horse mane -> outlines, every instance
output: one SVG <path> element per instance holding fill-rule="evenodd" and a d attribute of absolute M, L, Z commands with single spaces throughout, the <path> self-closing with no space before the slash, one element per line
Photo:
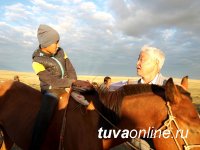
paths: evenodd
<path fill-rule="evenodd" d="M 92 101 L 95 107 L 96 111 L 97 111 L 115 125 L 119 122 L 121 115 L 121 109 L 122 101 L 125 96 L 129 96 L 129 95 L 133 96 L 135 95 L 148 93 L 152 93 L 159 96 L 165 101 L 165 88 L 166 87 L 152 84 L 128 84 L 130 85 L 125 85 L 115 91 L 109 91 L 105 89 L 93 89 L 95 88 L 88 90 L 80 90 L 79 92 L 85 96 L 85 97 L 88 101 Z M 102 123 L 104 124 L 100 123 L 103 127 L 108 128 L 110 128 L 111 127 L 107 121 L 105 124 L 105 120 L 100 119 Z M 184 93 L 189 94 L 180 87 L 178 87 L 181 92 Z"/>
<path fill-rule="evenodd" d="M 120 109 L 122 102 L 123 98 L 126 96 L 132 95 L 132 96 L 140 94 L 144 94 L 150 92 L 151 92 L 159 96 L 164 100 L 166 100 L 165 97 L 165 86 L 163 86 L 152 84 L 128 84 L 130 85 L 125 85 L 118 89 L 119 90 L 113 91 L 99 91 L 100 98 L 102 102 L 105 106 L 113 111 L 119 116 L 120 116 Z M 181 94 L 185 95 L 190 99 L 192 99 L 189 92 L 183 89 L 181 86 L 177 85 L 176 86 Z"/>
<path fill-rule="evenodd" d="M 100 94 L 102 97 L 102 101 L 106 107 L 107 106 L 110 109 L 114 111 L 119 117 L 121 113 L 120 110 L 123 98 L 126 96 L 132 95 L 132 96 L 140 94 L 149 93 L 147 92 L 152 92 L 157 95 L 165 99 L 164 91 L 164 87 L 152 84 L 132 84 L 128 85 L 125 85 L 118 89 L 118 90 Z"/>
<path fill-rule="evenodd" d="M 93 96 L 95 95 L 93 102 L 96 109 L 104 116 L 115 125 L 119 122 L 121 115 L 121 107 L 122 101 L 125 96 L 141 94 L 149 92 L 152 92 L 160 96 L 164 99 L 165 99 L 164 91 L 164 87 L 156 85 L 142 84 L 132 84 L 128 85 L 125 85 L 115 91 L 110 91 L 102 90 L 104 91 L 99 91 L 99 89 L 92 94 Z M 111 127 L 109 123 L 104 123 L 106 122 L 102 120 L 101 122 L 105 122 L 102 124 L 100 124 L 104 127 L 109 129 Z"/>
<path fill-rule="evenodd" d="M 191 94 L 180 86 L 178 85 L 176 85 L 176 86 L 181 94 L 185 95 L 186 96 L 190 99 L 191 99 L 192 102 Z"/>

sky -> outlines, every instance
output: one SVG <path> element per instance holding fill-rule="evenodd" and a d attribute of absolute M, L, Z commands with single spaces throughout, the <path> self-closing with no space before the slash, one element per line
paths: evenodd
<path fill-rule="evenodd" d="M 34 50 L 38 48 L 37 29 L 40 24 L 46 24 L 56 29 L 60 35 L 60 45 L 67 54 L 74 66 L 78 75 L 129 76 L 137 76 L 136 71 L 136 64 L 141 48 L 145 45 L 156 47 L 162 50 L 165 54 L 166 58 L 165 63 L 161 71 L 164 76 L 171 77 L 180 78 L 187 75 L 193 79 L 200 79 L 200 1 L 198 0 L 134 0 L 43 0 L 12 0 L 6 1 L 0 0 L 0 70 L 10 70 L 28 72 L 33 72 L 32 67 L 32 54 Z"/>

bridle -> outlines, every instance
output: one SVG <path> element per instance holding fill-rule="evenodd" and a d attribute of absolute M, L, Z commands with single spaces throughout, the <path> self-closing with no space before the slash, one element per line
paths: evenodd
<path fill-rule="evenodd" d="M 169 101 L 165 104 L 167 105 L 167 110 L 168 118 L 164 123 L 157 131 L 167 129 L 169 130 L 175 142 L 178 149 L 181 150 L 182 150 L 182 149 L 179 143 L 178 142 L 176 135 L 173 133 L 172 128 L 172 124 L 173 122 L 177 130 L 180 130 L 180 128 L 176 120 L 175 121 L 175 116 L 173 115 Z M 187 138 L 182 137 L 180 131 L 179 133 L 180 135 L 182 140 L 184 143 L 183 148 L 184 146 L 184 150 L 191 150 L 193 148 L 200 148 L 200 144 L 188 144 L 187 140 L 185 139 Z"/>
<path fill-rule="evenodd" d="M 177 129 L 178 130 L 180 130 L 180 128 L 176 120 L 175 121 L 175 116 L 173 115 L 169 101 L 168 100 L 166 104 L 167 106 L 167 116 L 168 118 L 161 127 L 156 130 L 157 131 L 162 130 L 160 131 L 168 129 L 170 132 L 175 142 L 178 149 L 179 150 L 183 150 L 178 142 L 177 138 L 173 132 L 172 129 L 172 124 L 173 122 Z M 66 119 L 65 117 L 66 113 L 66 109 L 68 108 L 65 108 L 64 116 L 62 126 L 60 140 L 59 146 L 59 150 L 62 150 L 63 148 L 63 142 L 64 132 L 66 124 Z M 187 138 L 181 137 L 184 143 L 184 147 L 183 145 L 184 150 L 190 150 L 194 148 L 200 148 L 200 144 L 188 144 L 188 143 L 186 139 Z M 107 122 L 112 126 L 117 129 L 120 129 L 116 126 L 103 115 L 100 111 L 95 108 L 95 111 Z M 134 149 L 138 150 L 140 149 L 136 147 L 130 142 L 126 142 L 127 145 Z M 180 131 L 179 134 L 181 134 Z M 151 147 L 150 149 L 152 149 Z M 155 133 L 156 135 L 156 132 Z M 142 146 L 142 143 L 141 144 Z"/>
<path fill-rule="evenodd" d="M 177 147 L 178 147 L 178 150 L 182 150 L 182 149 L 179 143 L 178 142 L 176 135 L 173 133 L 172 128 L 172 123 L 174 123 L 178 131 L 179 130 L 181 129 L 180 128 L 176 120 L 175 121 L 175 116 L 173 115 L 169 101 L 166 103 L 167 107 L 167 116 L 168 118 L 160 128 L 155 131 L 157 131 L 162 130 L 160 131 L 168 129 L 172 135 L 173 138 L 175 142 Z M 190 150 L 194 148 L 200 148 L 200 144 L 188 144 L 187 140 L 185 139 L 187 138 L 185 138 L 180 135 L 182 140 L 183 140 L 184 144 L 184 150 Z M 102 114 L 96 109 L 95 109 L 99 115 L 111 125 L 115 128 L 118 129 L 120 128 L 117 127 L 113 124 Z M 137 149 L 135 150 L 140 150 L 132 144 L 133 143 L 127 142 L 125 143 L 132 148 Z M 178 133 L 181 134 L 180 132 Z M 150 149 L 152 149 L 151 147 Z M 155 133 L 156 135 L 156 132 Z M 142 146 L 142 143 L 141 144 Z"/>

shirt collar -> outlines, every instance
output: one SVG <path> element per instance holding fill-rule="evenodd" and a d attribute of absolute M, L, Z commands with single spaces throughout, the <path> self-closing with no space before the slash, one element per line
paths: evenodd
<path fill-rule="evenodd" d="M 148 83 L 149 84 L 156 84 L 156 83 L 158 79 L 159 74 L 157 74 L 153 80 Z M 145 82 L 141 77 L 141 83 L 144 84 L 145 84 Z"/>

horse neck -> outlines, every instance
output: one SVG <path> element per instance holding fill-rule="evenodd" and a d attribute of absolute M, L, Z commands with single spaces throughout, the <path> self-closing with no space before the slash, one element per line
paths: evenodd
<path fill-rule="evenodd" d="M 119 108 L 121 104 L 122 100 L 124 96 L 123 94 L 123 90 L 110 91 L 106 90 L 99 90 L 98 92 L 100 100 L 103 104 L 103 105 L 109 109 L 110 109 L 118 113 L 119 112 Z"/>
<path fill-rule="evenodd" d="M 105 100 L 108 96 L 109 94 L 110 96 L 110 92 L 108 90 L 102 89 L 104 90 L 98 89 L 99 97 L 101 100 Z"/>
<path fill-rule="evenodd" d="M 110 92 L 109 89 L 103 86 L 102 88 L 101 86 L 97 88 L 98 93 L 101 95 L 102 95 L 106 94 Z"/>

